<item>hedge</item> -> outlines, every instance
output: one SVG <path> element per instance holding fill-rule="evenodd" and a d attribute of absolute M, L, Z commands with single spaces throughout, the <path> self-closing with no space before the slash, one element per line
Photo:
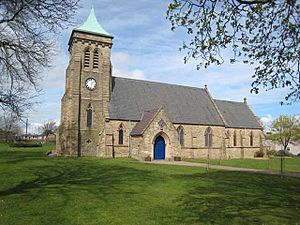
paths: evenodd
<path fill-rule="evenodd" d="M 41 142 L 31 141 L 17 141 L 19 142 L 14 142 L 10 143 L 10 147 L 42 147 L 42 143 Z"/>

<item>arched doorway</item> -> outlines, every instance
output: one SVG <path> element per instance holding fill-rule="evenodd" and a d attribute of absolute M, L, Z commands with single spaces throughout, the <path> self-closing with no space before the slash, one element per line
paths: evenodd
<path fill-rule="evenodd" d="M 158 136 L 155 141 L 154 146 L 154 160 L 164 160 L 165 158 L 165 146 L 166 146 L 164 138 L 162 136 Z"/>

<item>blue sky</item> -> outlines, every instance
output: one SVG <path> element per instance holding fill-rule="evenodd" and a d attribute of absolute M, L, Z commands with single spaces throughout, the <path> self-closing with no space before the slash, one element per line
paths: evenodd
<path fill-rule="evenodd" d="M 95 11 L 99 22 L 110 34 L 114 36 L 112 52 L 113 76 L 119 76 L 199 87 L 203 87 L 207 84 L 212 96 L 217 99 L 240 101 L 246 96 L 249 104 L 258 117 L 263 118 L 265 122 L 270 122 L 282 114 L 292 115 L 300 114 L 300 103 L 282 107 L 279 103 L 283 98 L 286 90 L 263 91 L 258 95 L 250 94 L 251 76 L 254 68 L 240 63 L 233 64 L 225 63 L 220 66 L 212 66 L 208 69 L 196 70 L 196 61 L 191 61 L 187 64 L 183 63 L 184 52 L 178 50 L 182 43 L 187 37 L 183 30 L 171 31 L 169 22 L 166 18 L 167 7 L 171 0 L 130 0 L 99 0 L 94 2 Z M 62 32 L 57 39 L 58 49 L 52 63 L 52 67 L 43 73 L 44 78 L 41 84 L 43 92 L 39 99 L 41 103 L 28 115 L 31 126 L 31 132 L 37 132 L 36 126 L 48 120 L 60 121 L 60 101 L 64 92 L 65 72 L 68 62 L 68 41 L 72 29 L 81 25 L 88 16 L 91 5 L 90 0 L 85 0 L 80 2 L 82 7 L 76 15 L 76 26 Z M 224 52 L 224 58 L 231 58 L 230 52 Z"/>

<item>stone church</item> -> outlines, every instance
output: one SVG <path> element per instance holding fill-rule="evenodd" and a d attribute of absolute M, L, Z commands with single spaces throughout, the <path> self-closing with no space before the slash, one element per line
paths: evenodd
<path fill-rule="evenodd" d="M 113 43 L 113 37 L 103 29 L 96 18 L 93 8 L 86 22 L 81 26 L 73 30 L 69 42 L 69 48 L 70 58 L 66 73 L 65 93 L 61 103 L 61 124 L 58 131 L 57 140 L 57 154 L 63 156 L 129 157 L 145 160 L 174 160 L 174 157 L 223 159 L 238 158 L 253 158 L 256 152 L 263 149 L 264 138 L 261 125 L 247 103 L 246 99 L 242 102 L 236 102 L 213 99 L 207 87 L 201 88 L 122 78 L 112 76 L 111 51 Z"/>

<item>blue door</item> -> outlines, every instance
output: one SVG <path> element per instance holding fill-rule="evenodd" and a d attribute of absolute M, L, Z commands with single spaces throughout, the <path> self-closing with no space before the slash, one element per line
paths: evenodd
<path fill-rule="evenodd" d="M 154 146 L 154 159 L 157 160 L 164 160 L 165 158 L 165 141 L 163 137 L 162 136 L 158 136 L 156 139 Z"/>

